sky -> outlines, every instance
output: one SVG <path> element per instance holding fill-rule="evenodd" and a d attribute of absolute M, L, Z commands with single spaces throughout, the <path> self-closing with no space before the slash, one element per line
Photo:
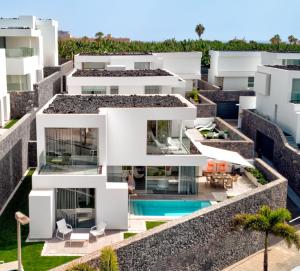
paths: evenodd
<path fill-rule="evenodd" d="M 106 34 L 110 33 L 115 37 L 127 37 L 133 40 L 156 41 L 174 38 L 178 40 L 187 39 L 196 39 L 195 27 L 199 22 L 205 26 L 205 32 L 202 38 L 205 39 L 226 41 L 235 38 L 244 38 L 248 40 L 267 41 L 275 34 L 279 34 L 285 41 L 290 34 L 300 38 L 300 24 L 299 20 L 300 0 L 146 0 L 25 0 L 0 0 L 0 17 L 16 17 L 20 15 L 34 15 L 40 18 L 51 18 L 58 21 L 60 30 L 70 31 L 72 35 L 77 37 L 86 36 L 93 37 L 96 32 L 100 31 Z"/>

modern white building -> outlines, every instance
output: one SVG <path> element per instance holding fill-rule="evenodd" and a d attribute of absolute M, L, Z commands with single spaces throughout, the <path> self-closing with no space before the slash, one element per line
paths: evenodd
<path fill-rule="evenodd" d="M 6 73 L 6 66 L 5 51 L 4 49 L 0 49 L 0 127 L 3 127 L 8 120 L 10 120 L 10 102 L 9 95 L 7 92 Z"/>
<path fill-rule="evenodd" d="M 258 65 L 300 65 L 300 53 L 282 53 L 276 52 L 254 51 L 210 51 L 210 68 L 208 72 L 208 82 L 219 87 L 224 90 L 254 90 L 254 78 Z"/>
<path fill-rule="evenodd" d="M 165 70 L 158 69 L 140 70 L 118 70 L 109 68 L 109 70 L 93 70 L 87 69 L 75 71 L 67 77 L 68 94 L 73 94 L 164 94 L 179 93 L 184 96 L 186 90 L 185 85 L 185 81 L 177 75 Z"/>
<path fill-rule="evenodd" d="M 258 66 L 258 70 L 255 76 L 255 87 L 254 89 L 256 93 L 256 110 L 269 118 L 276 123 L 287 133 L 293 136 L 298 145 L 300 142 L 300 66 L 284 66 L 280 65 L 270 66 L 264 66 Z"/>
<path fill-rule="evenodd" d="M 49 19 L 38 19 L 34 16 L 20 16 L 17 18 L 0 18 L 0 48 L 5 48 L 6 58 L 7 88 L 8 92 L 13 91 L 27 91 L 33 90 L 33 84 L 39 81 L 43 78 L 43 66 L 58 66 L 58 41 L 57 36 L 58 24 L 56 21 Z"/>
<path fill-rule="evenodd" d="M 109 229 L 128 229 L 128 192 L 130 181 L 134 181 L 136 191 L 149 194 L 165 192 L 176 194 L 196 194 L 196 171 L 206 164 L 207 158 L 198 152 L 189 138 L 185 135 L 184 121 L 196 119 L 196 107 L 181 96 L 176 95 L 58 95 L 48 102 L 38 113 L 36 117 L 37 133 L 37 145 L 38 167 L 32 178 L 32 190 L 29 196 L 30 238 L 34 239 L 51 238 L 55 228 L 55 222 L 63 217 L 74 227 L 90 227 L 104 220 Z"/>
<path fill-rule="evenodd" d="M 83 53 L 74 57 L 74 62 L 75 68 L 80 70 L 91 69 L 105 70 L 106 69 L 110 70 L 114 69 L 125 70 L 161 69 L 169 71 L 171 73 L 176 75 L 184 80 L 186 90 L 190 90 L 194 87 L 198 86 L 197 80 L 201 79 L 201 64 L 202 52 L 179 52 L 153 53 L 149 52 L 141 53 L 129 52 L 123 53 L 104 53 L 96 55 L 94 54 L 85 54 Z M 127 94 L 133 94 L 132 92 Z"/>

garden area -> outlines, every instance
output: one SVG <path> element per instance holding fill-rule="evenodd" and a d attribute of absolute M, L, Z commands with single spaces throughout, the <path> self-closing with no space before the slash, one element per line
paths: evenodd
<path fill-rule="evenodd" d="M 25 178 L 3 213 L 0 217 L 0 261 L 8 262 L 17 260 L 17 227 L 15 217 L 15 212 L 20 211 L 28 216 L 28 195 L 31 190 L 31 177 L 35 169 L 31 169 Z M 29 232 L 28 225 L 21 227 L 22 237 L 22 261 L 25 271 L 41 271 L 50 269 L 63 264 L 76 258 L 77 257 L 65 257 L 41 256 L 41 253 L 44 243 L 40 242 L 29 243 L 25 242 Z"/>

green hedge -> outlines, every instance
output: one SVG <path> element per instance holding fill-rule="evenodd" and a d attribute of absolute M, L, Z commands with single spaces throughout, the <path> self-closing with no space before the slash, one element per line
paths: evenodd
<path fill-rule="evenodd" d="M 178 41 L 174 39 L 171 39 L 160 42 L 144 42 L 140 41 L 122 42 L 107 40 L 96 40 L 74 39 L 65 40 L 59 41 L 59 53 L 61 58 L 68 59 L 72 59 L 73 55 L 84 52 L 128 52 L 132 51 L 139 52 L 159 52 L 182 51 L 201 51 L 203 54 L 202 61 L 202 65 L 206 66 L 209 65 L 209 50 L 218 50 L 241 51 L 264 51 L 295 52 L 300 52 L 300 45 L 283 43 L 278 44 L 260 43 L 253 41 L 247 42 L 243 40 L 234 40 L 227 42 L 203 40 L 184 40 Z"/>
<path fill-rule="evenodd" d="M 248 173 L 249 172 L 257 179 L 258 183 L 262 184 L 263 185 L 267 184 L 268 182 L 268 181 L 262 172 L 261 173 L 258 169 L 254 168 L 247 168 Z"/>

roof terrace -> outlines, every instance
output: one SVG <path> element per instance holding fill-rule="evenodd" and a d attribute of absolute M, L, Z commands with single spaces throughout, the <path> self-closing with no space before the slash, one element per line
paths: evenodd
<path fill-rule="evenodd" d="M 93 95 L 57 95 L 49 106 L 43 110 L 43 113 L 48 114 L 95 114 L 99 112 L 99 108 L 135 108 L 168 107 L 187 107 L 188 105 L 183 102 L 177 97 L 174 95 L 99 95 L 101 96 Z"/>
<path fill-rule="evenodd" d="M 288 70 L 300 71 L 300 66 L 298 65 L 264 65 L 267 67 L 275 68 L 279 69 Z"/>
<path fill-rule="evenodd" d="M 161 76 L 173 76 L 173 75 L 164 70 L 160 69 L 150 70 L 103 70 L 91 69 L 88 69 L 84 70 L 78 70 L 72 74 L 72 76 L 77 77 L 130 77 Z"/>

